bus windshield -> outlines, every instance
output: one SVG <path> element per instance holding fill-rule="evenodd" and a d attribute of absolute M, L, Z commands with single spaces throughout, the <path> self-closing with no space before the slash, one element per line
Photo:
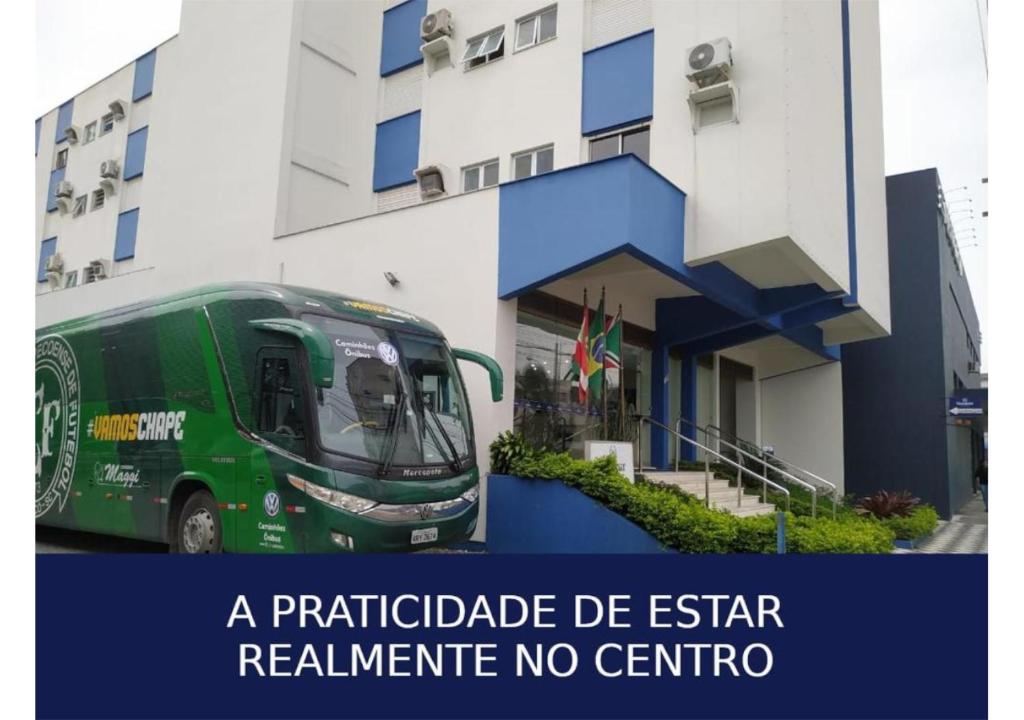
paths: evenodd
<path fill-rule="evenodd" d="M 470 427 L 468 407 L 454 361 L 442 338 L 401 332 L 314 314 L 305 314 L 303 319 L 323 331 L 333 344 L 335 359 L 333 387 L 319 389 L 317 401 L 320 444 L 328 451 L 378 463 L 384 471 L 391 467 L 404 468 L 403 475 L 409 477 L 434 477 L 443 473 L 445 464 L 457 472 L 461 470 L 470 448 Z M 435 469 L 418 472 L 410 468 L 436 465 Z"/>

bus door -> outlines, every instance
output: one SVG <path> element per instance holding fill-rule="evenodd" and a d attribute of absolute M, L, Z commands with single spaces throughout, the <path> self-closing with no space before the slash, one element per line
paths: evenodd
<path fill-rule="evenodd" d="M 240 542 L 244 549 L 261 552 L 290 552 L 302 549 L 300 515 L 287 513 L 282 498 L 280 486 L 289 470 L 300 472 L 301 460 L 306 454 L 307 431 L 306 422 L 307 404 L 297 350 L 293 347 L 275 346 L 260 348 L 256 358 L 256 380 L 254 386 L 254 430 L 258 435 L 284 452 L 278 453 L 261 448 L 255 449 L 248 475 L 249 511 L 243 515 L 246 527 L 239 530 L 249 543 Z"/>

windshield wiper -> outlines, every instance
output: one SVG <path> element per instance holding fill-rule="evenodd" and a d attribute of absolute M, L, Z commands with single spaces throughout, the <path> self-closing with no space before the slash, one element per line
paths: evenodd
<path fill-rule="evenodd" d="M 397 451 L 398 441 L 397 430 L 398 426 L 401 421 L 407 400 L 407 394 L 402 393 L 393 416 L 393 421 L 389 423 L 383 443 L 384 452 L 381 457 L 383 461 L 378 471 L 378 476 L 382 478 L 387 476 L 390 470 L 395 455 Z"/>
<path fill-rule="evenodd" d="M 456 473 L 461 472 L 462 467 L 457 450 L 449 434 L 443 426 L 437 413 L 427 404 L 423 402 L 422 406 L 428 412 L 440 431 L 442 437 L 450 452 L 451 461 L 448 463 Z M 428 424 L 424 425 L 430 433 L 435 445 L 437 445 L 437 437 Z"/>

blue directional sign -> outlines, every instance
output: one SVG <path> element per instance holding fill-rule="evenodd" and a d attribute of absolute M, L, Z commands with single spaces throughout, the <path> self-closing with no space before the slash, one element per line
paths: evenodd
<path fill-rule="evenodd" d="M 960 392 L 948 398 L 948 413 L 955 417 L 979 417 L 985 415 L 986 409 L 986 398 L 984 394 L 976 392 Z"/>

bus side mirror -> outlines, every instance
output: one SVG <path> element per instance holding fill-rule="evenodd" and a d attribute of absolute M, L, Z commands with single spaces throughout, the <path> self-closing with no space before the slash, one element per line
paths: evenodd
<path fill-rule="evenodd" d="M 495 403 L 501 401 L 503 397 L 503 374 L 502 370 L 496 361 L 488 356 L 474 351 L 463 349 L 451 349 L 455 358 L 480 365 L 486 369 L 489 374 L 492 399 Z"/>
<path fill-rule="evenodd" d="M 289 318 L 267 318 L 248 321 L 249 325 L 262 330 L 289 335 L 299 340 L 307 351 L 314 386 L 318 388 L 329 388 L 333 386 L 334 370 L 334 358 L 333 347 L 329 339 L 322 331 L 303 321 Z"/>

